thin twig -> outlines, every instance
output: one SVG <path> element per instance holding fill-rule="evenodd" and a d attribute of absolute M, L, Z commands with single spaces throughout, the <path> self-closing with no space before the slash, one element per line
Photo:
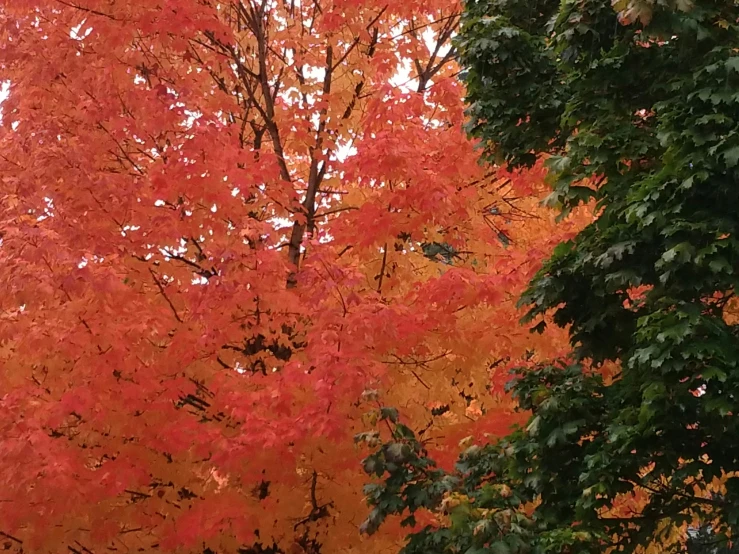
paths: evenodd
<path fill-rule="evenodd" d="M 2 536 L 19 544 L 23 544 L 22 540 L 18 539 L 18 538 L 7 533 L 2 531 L 0 531 L 0 536 Z"/>
<path fill-rule="evenodd" d="M 384 277 L 386 268 L 387 256 L 387 242 L 383 249 L 383 255 L 381 268 L 378 277 L 379 278 L 377 292 L 381 294 Z"/>
<path fill-rule="evenodd" d="M 71 3 L 66 2 L 62 0 L 57 0 L 57 2 L 63 5 L 82 11 L 90 13 L 108 18 L 115 21 L 118 21 L 118 19 L 111 15 L 91 8 L 87 8 Z"/>
<path fill-rule="evenodd" d="M 174 315 L 176 319 L 179 323 L 183 323 L 183 321 L 179 315 L 174 305 L 170 299 L 167 295 L 162 285 L 158 279 L 155 272 L 149 267 L 149 271 L 160 292 L 165 299 Z"/>
<path fill-rule="evenodd" d="M 350 206 L 349 207 L 345 207 L 328 210 L 325 212 L 320 213 L 315 215 L 315 218 L 319 218 L 345 211 L 351 211 L 360 209 L 357 207 Z"/>

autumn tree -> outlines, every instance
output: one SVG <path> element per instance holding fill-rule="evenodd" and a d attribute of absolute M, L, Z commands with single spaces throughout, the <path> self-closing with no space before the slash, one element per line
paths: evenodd
<path fill-rule="evenodd" d="M 0 77 L 8 86 L 0 131 L 0 365 L 0 544 L 26 552 L 151 551 L 273 553 L 378 551 L 396 543 L 395 531 L 369 543 L 356 532 L 364 513 L 359 458 L 350 436 L 367 428 L 361 397 L 399 405 L 439 459 L 453 459 L 457 441 L 474 431 L 502 434 L 516 418 L 499 389 L 510 366 L 564 354 L 563 334 L 529 338 L 516 325 L 515 298 L 547 252 L 563 237 L 573 236 L 588 217 L 558 225 L 537 208 L 544 168 L 509 171 L 478 162 L 473 143 L 464 136 L 463 92 L 451 39 L 460 20 L 460 5 L 447 1 L 335 1 L 5 0 L 0 3 Z"/>
<path fill-rule="evenodd" d="M 521 299 L 537 332 L 547 327 L 543 315 L 569 330 L 572 355 L 520 375 L 511 388 L 522 410 L 532 413 L 528 423 L 505 440 L 471 448 L 462 454 L 455 472 L 441 472 L 412 432 L 392 413 L 385 413 L 392 435 L 365 461 L 365 469 L 385 479 L 367 489 L 374 508 L 367 525 L 373 530 L 388 514 L 428 508 L 447 512 L 449 519 L 412 535 L 404 552 L 664 552 L 684 549 L 731 551 L 739 526 L 737 419 L 739 408 L 739 346 L 735 292 L 739 254 L 736 186 L 739 175 L 739 9 L 734 1 L 682 2 L 615 1 L 529 2 L 475 0 L 467 2 L 460 42 L 470 105 L 469 133 L 485 142 L 488 155 L 517 168 L 546 157 L 552 191 L 548 202 L 566 212 L 588 201 L 597 203 L 598 217 L 573 239 L 560 243 Z"/>

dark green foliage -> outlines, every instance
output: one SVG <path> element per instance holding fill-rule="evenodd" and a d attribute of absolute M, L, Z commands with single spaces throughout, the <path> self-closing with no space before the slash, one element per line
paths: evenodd
<path fill-rule="evenodd" d="M 428 456 L 422 445 L 416 438 L 412 430 L 398 421 L 398 411 L 393 408 L 380 408 L 379 421 L 387 423 L 391 430 L 390 441 L 380 444 L 379 433 L 375 432 L 362 433 L 355 437 L 356 442 L 365 443 L 371 447 L 377 447 L 376 451 L 362 462 L 366 474 L 385 478 L 381 484 L 374 483 L 364 486 L 364 492 L 373 510 L 360 528 L 363 533 L 373 534 L 388 516 L 408 512 L 408 516 L 402 522 L 404 526 L 415 525 L 414 514 L 420 508 L 432 508 L 439 504 L 444 494 L 454 489 L 458 482 L 454 477 L 445 475 Z"/>
<path fill-rule="evenodd" d="M 548 201 L 564 215 L 584 202 L 595 201 L 600 216 L 573 240 L 558 247 L 521 298 L 529 321 L 542 330 L 541 316 L 548 313 L 558 326 L 570 326 L 573 359 L 554 363 L 519 377 L 511 387 L 522 409 L 533 412 L 529 424 L 500 442 L 465 452 L 452 476 L 418 466 L 433 463 L 411 445 L 414 463 L 373 472 L 386 481 L 375 490 L 391 491 L 398 503 L 381 505 L 371 493 L 376 519 L 411 508 L 407 491 L 432 490 L 417 506 L 439 508 L 443 490 L 456 499 L 449 527 L 411 534 L 405 553 L 602 552 L 613 545 L 628 553 L 660 539 L 665 529 L 699 520 L 711 526 L 712 543 L 693 536 L 688 547 L 695 552 L 731 551 L 725 536 L 739 534 L 739 477 L 728 478 L 726 495 L 708 491 L 709 482 L 739 469 L 739 328 L 724 318 L 739 278 L 739 8 L 735 1 L 621 0 L 613 7 L 609 0 L 468 0 L 458 43 L 468 91 L 471 136 L 481 139 L 485 157 L 520 168 L 546 155 L 553 191 Z M 620 494 L 644 495 L 636 512 L 615 519 L 602 513 Z M 607 383 L 596 374 L 599 365 L 618 361 L 621 373 Z M 540 504 L 526 512 L 523 505 L 535 500 Z"/>
<path fill-rule="evenodd" d="M 421 245 L 424 256 L 433 261 L 441 262 L 448 265 L 452 265 L 455 259 L 459 257 L 458 251 L 452 246 L 446 243 L 433 242 L 429 243 L 424 242 Z"/>

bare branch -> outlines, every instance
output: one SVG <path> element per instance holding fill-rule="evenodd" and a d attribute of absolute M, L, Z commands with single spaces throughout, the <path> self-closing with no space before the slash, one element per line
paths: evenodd
<path fill-rule="evenodd" d="M 165 291 L 155 272 L 149 267 L 149 272 L 151 273 L 152 277 L 160 292 L 165 299 L 174 315 L 176 319 L 179 323 L 184 323 L 177 311 L 175 307 Z"/>
<path fill-rule="evenodd" d="M 76 4 L 66 2 L 63 0 L 55 0 L 59 3 L 66 6 L 85 12 L 90 13 L 104 17 L 115 21 L 119 20 L 115 16 L 90 8 L 83 7 Z"/>

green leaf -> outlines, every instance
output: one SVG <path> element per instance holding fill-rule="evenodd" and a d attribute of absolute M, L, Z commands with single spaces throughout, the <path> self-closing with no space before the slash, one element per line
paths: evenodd
<path fill-rule="evenodd" d="M 728 167 L 734 167 L 738 165 L 739 159 L 739 144 L 722 152 L 722 156 L 726 163 Z"/>
<path fill-rule="evenodd" d="M 510 548 L 506 542 L 501 540 L 502 541 L 496 541 L 490 544 L 489 549 L 490 554 L 511 554 Z"/>
<path fill-rule="evenodd" d="M 398 412 L 396 408 L 388 407 L 382 407 L 380 410 L 380 418 L 383 420 L 388 420 L 394 423 L 398 423 Z"/>
<path fill-rule="evenodd" d="M 739 72 L 739 57 L 732 57 L 728 59 L 727 59 L 725 63 L 726 67 L 730 70 L 735 72 Z"/>

